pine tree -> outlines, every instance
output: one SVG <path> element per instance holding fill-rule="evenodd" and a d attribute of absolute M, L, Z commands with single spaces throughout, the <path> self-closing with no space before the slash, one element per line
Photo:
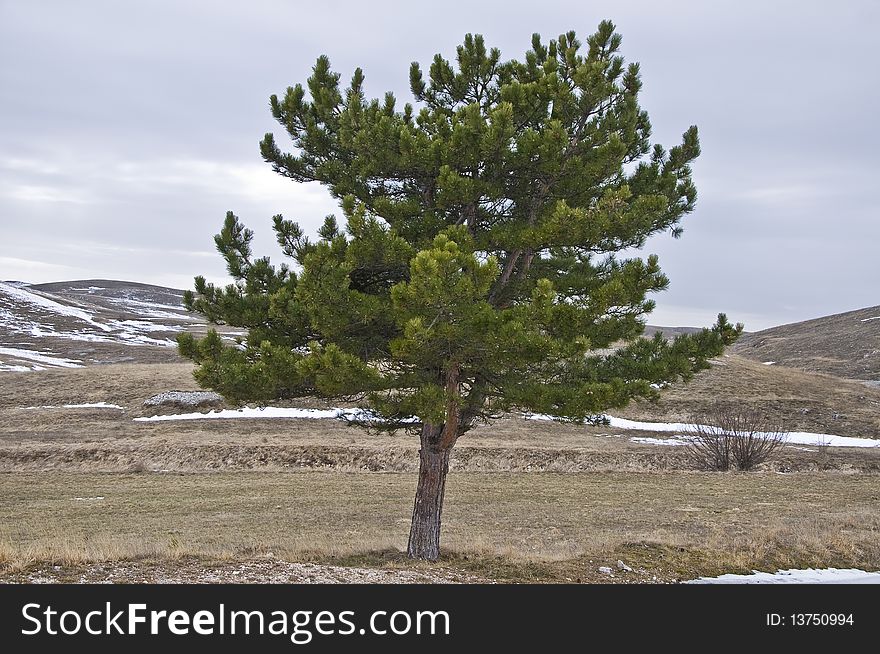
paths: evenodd
<path fill-rule="evenodd" d="M 466 35 L 453 63 L 436 54 L 426 76 L 417 62 L 410 65 L 410 87 L 416 103 L 398 108 L 393 94 L 367 101 L 359 68 L 344 89 L 325 55 L 319 58 L 308 81 L 270 99 L 271 113 L 293 140 L 292 152 L 283 152 L 270 132 L 260 143 L 262 156 L 278 173 L 298 182 L 320 182 L 340 201 L 345 228 L 328 216 L 313 242 L 296 223 L 277 215 L 272 220 L 279 245 L 297 265 L 276 267 L 251 253 L 252 234 L 231 211 L 215 241 L 236 283 L 221 289 L 198 277 L 185 305 L 213 322 L 247 328 L 247 338 L 237 346 L 226 346 L 214 331 L 201 340 L 183 334 L 179 350 L 197 364 L 196 380 L 236 402 L 264 402 L 307 395 L 354 400 L 366 409 L 357 423 L 376 430 L 409 430 L 420 438 L 420 465 L 408 549 L 410 557 L 434 560 L 439 554 L 441 513 L 450 452 L 456 441 L 476 425 L 510 409 L 548 413 L 573 421 L 589 420 L 636 397 L 654 398 L 657 384 L 692 378 L 742 332 L 720 313 L 715 327 L 671 340 L 641 338 L 645 317 L 656 305 L 647 296 L 668 287 L 656 256 L 621 258 L 616 253 L 642 247 L 650 236 L 667 231 L 680 235 L 680 219 L 694 209 L 696 197 L 690 165 L 700 153 L 696 126 L 685 130 L 681 144 L 668 150 L 649 143 L 651 126 L 637 99 L 641 84 L 638 64 L 626 64 L 618 53 L 622 38 L 606 20 L 583 45 L 571 31 L 545 44 L 536 33 L 523 61 L 502 62 L 499 49 L 487 50 L 481 35 Z"/>

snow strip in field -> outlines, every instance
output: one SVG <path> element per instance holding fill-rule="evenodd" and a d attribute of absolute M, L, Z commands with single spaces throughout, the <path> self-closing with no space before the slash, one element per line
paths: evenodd
<path fill-rule="evenodd" d="M 105 403 L 106 402 L 101 402 L 97 403 L 72 404 L 56 405 L 48 405 L 24 407 L 25 410 L 46 409 L 69 408 L 95 408 L 124 410 L 124 407 L 118 405 Z"/>
<path fill-rule="evenodd" d="M 244 419 L 277 418 L 320 419 L 364 420 L 373 420 L 372 414 L 362 409 L 340 408 L 327 410 L 295 408 L 274 407 L 254 408 L 245 407 L 241 409 L 231 409 L 217 410 L 206 413 L 190 413 L 170 415 L 162 415 L 134 418 L 136 422 L 211 419 Z M 410 418 L 403 422 L 416 422 L 417 418 Z"/>
<path fill-rule="evenodd" d="M 29 291 L 2 283 L 0 283 L 0 291 L 16 299 L 52 312 L 59 314 L 78 318 L 95 326 L 104 331 L 111 331 L 110 327 L 95 321 L 92 315 L 84 310 L 70 306 L 61 304 L 43 296 Z"/>
<path fill-rule="evenodd" d="M 880 447 L 880 439 L 870 439 L 804 432 L 788 432 L 786 442 L 791 444 L 821 446 L 842 447 Z M 682 423 L 668 423 L 636 421 L 605 415 L 611 427 L 622 429 L 657 432 L 681 432 L 685 434 L 697 425 Z M 545 414 L 527 414 L 525 419 L 538 420 L 558 420 L 559 418 Z M 669 439 L 642 439 L 642 442 L 648 442 L 667 445 Z"/>
<path fill-rule="evenodd" d="M 77 368 L 81 367 L 81 360 L 60 358 L 38 353 L 33 351 L 16 348 L 0 347 L 0 354 L 3 354 L 14 357 L 60 367 L 73 368 Z"/>
<path fill-rule="evenodd" d="M 866 322 L 880 319 L 880 316 L 874 316 L 876 317 L 872 317 L 860 320 L 863 322 Z"/>
<path fill-rule="evenodd" d="M 216 410 L 206 413 L 190 413 L 141 417 L 133 420 L 138 421 L 165 421 L 211 419 L 249 419 L 272 418 L 325 419 L 371 420 L 370 413 L 361 409 L 314 409 L 271 407 Z M 800 432 L 788 432 L 787 443 L 806 445 L 827 445 L 833 447 L 880 447 L 880 440 Z M 643 431 L 664 432 L 687 432 L 692 425 L 684 423 L 657 423 L 633 421 L 606 415 L 611 427 Z M 662 445 L 682 444 L 686 442 L 680 438 L 670 439 L 650 439 L 642 438 L 638 442 Z M 538 420 L 553 420 L 558 418 L 544 414 L 528 414 L 525 419 Z M 410 418 L 406 422 L 417 422 L 417 418 Z"/>
<path fill-rule="evenodd" d="M 703 577 L 684 583 L 699 584 L 801 584 L 805 583 L 818 584 L 880 584 L 880 572 L 868 572 L 858 569 L 843 569 L 829 568 L 827 569 L 810 569 L 800 570 L 796 569 L 782 570 L 775 573 L 757 572 L 748 575 L 726 574 L 715 578 Z"/>

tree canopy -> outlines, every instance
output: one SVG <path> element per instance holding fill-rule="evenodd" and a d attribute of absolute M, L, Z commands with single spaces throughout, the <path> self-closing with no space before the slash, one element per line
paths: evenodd
<path fill-rule="evenodd" d="M 275 171 L 298 183 L 319 182 L 340 202 L 343 225 L 329 215 L 313 239 L 296 223 L 276 214 L 272 222 L 279 245 L 292 264 L 275 265 L 251 252 L 252 234 L 231 211 L 215 241 L 235 283 L 220 288 L 199 277 L 185 304 L 213 321 L 247 329 L 246 339 L 229 346 L 215 332 L 202 339 L 181 335 L 180 351 L 198 364 L 196 379 L 233 400 L 261 402 L 307 395 L 355 400 L 368 410 L 362 421 L 375 429 L 420 431 L 423 448 L 446 451 L 473 426 L 509 409 L 548 413 L 570 420 L 590 419 L 635 397 L 656 397 L 658 385 L 693 376 L 741 333 L 721 315 L 713 328 L 671 340 L 639 338 L 655 302 L 648 295 L 668 288 L 656 256 L 619 256 L 642 247 L 650 236 L 665 232 L 681 235 L 680 220 L 696 207 L 691 165 L 700 153 L 697 128 L 689 127 L 675 147 L 652 146 L 649 115 L 637 104 L 641 83 L 638 63 L 625 64 L 613 24 L 605 20 L 584 44 L 570 31 L 545 44 L 536 33 L 523 59 L 506 61 L 478 35 L 466 35 L 453 63 L 437 54 L 426 72 L 415 62 L 408 72 L 413 101 L 400 107 L 392 93 L 369 101 L 363 92 L 364 74 L 357 68 L 345 88 L 325 55 L 319 57 L 307 82 L 270 99 L 270 110 L 290 138 L 292 148 L 285 152 L 271 132 L 259 143 L 262 155 Z"/>

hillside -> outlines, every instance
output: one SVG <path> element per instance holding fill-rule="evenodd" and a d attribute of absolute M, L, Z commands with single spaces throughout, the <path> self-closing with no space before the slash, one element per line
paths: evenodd
<path fill-rule="evenodd" d="M 0 282 L 0 371 L 27 371 L 48 368 L 71 368 L 100 363 L 152 363 L 181 361 L 176 351 L 175 334 L 180 331 L 205 332 L 206 324 L 199 317 L 187 312 L 182 305 L 183 291 L 133 282 L 102 280 L 78 280 L 31 286 L 20 282 Z M 227 339 L 238 333 L 225 328 Z"/>
<path fill-rule="evenodd" d="M 731 350 L 735 353 L 767 365 L 781 365 L 807 372 L 819 372 L 850 379 L 880 382 L 880 306 L 867 308 L 780 326 L 753 333 L 744 334 Z"/>
<path fill-rule="evenodd" d="M 880 389 L 870 388 L 861 383 L 821 373 L 809 372 L 777 365 L 767 366 L 732 353 L 713 360 L 711 368 L 697 375 L 688 383 L 676 383 L 663 390 L 659 402 L 638 401 L 616 414 L 637 420 L 671 422 L 688 422 L 721 401 L 733 405 L 742 404 L 756 409 L 773 421 L 791 431 L 804 431 L 880 439 Z"/>

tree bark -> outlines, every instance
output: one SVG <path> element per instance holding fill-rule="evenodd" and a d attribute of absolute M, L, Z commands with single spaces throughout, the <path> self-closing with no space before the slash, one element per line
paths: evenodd
<path fill-rule="evenodd" d="M 439 558 L 441 516 L 451 447 L 446 448 L 440 447 L 438 443 L 425 441 L 435 441 L 441 429 L 426 424 L 423 428 L 418 483 L 414 503 L 408 547 L 408 557 L 433 561 Z M 425 438 L 427 430 L 433 432 L 434 438 Z"/>

